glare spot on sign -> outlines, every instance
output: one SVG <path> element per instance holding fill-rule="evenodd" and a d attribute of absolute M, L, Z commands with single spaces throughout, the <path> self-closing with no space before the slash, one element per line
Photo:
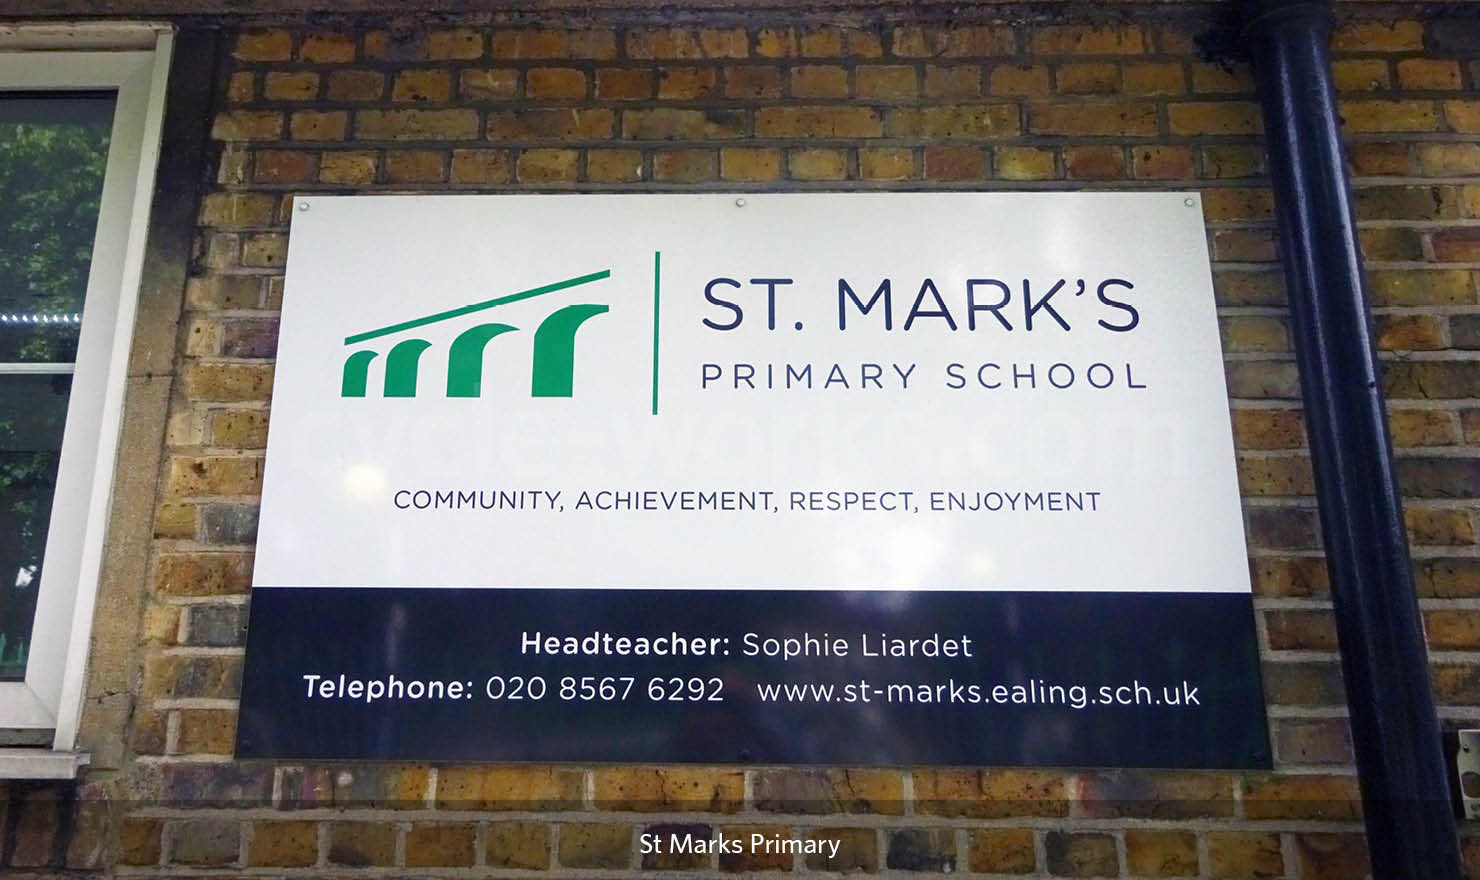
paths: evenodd
<path fill-rule="evenodd" d="M 882 583 L 896 585 L 895 589 L 916 589 L 931 586 L 930 578 L 939 574 L 939 568 L 946 546 L 940 536 L 928 528 L 919 526 L 889 527 L 881 523 L 869 528 L 854 530 L 840 545 L 840 560 L 845 572 L 845 582 L 874 585 Z"/>
<path fill-rule="evenodd" d="M 997 564 L 994 558 L 989 555 L 983 553 L 973 554 L 969 562 L 969 567 L 972 574 L 985 578 L 993 574 L 997 568 Z"/>
<path fill-rule="evenodd" d="M 347 493 L 352 497 L 363 500 L 370 500 L 380 495 L 385 490 L 385 479 L 381 470 L 371 465 L 356 465 L 346 468 L 344 475 L 344 486 Z"/>

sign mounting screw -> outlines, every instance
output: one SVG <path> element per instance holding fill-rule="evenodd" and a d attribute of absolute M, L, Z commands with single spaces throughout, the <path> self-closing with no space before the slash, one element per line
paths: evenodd
<path fill-rule="evenodd" d="M 1195 200 L 1189 197 L 1184 200 L 1184 205 L 1188 207 L 1195 207 Z"/>
<path fill-rule="evenodd" d="M 736 207 L 742 207 L 742 208 L 746 206 L 746 200 L 743 198 L 736 198 L 735 203 Z"/>
<path fill-rule="evenodd" d="M 299 201 L 297 205 L 297 210 L 301 212 L 305 212 L 309 210 L 309 204 L 305 201 Z"/>

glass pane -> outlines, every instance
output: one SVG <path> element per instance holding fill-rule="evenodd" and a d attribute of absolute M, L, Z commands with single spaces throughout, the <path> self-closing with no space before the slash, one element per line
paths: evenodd
<path fill-rule="evenodd" d="M 112 93 L 0 93 L 0 362 L 74 362 L 105 167 L 114 103 Z"/>
<path fill-rule="evenodd" d="M 71 382 L 71 375 L 11 375 L 0 375 L 0 681 L 23 680 L 29 646 Z"/>

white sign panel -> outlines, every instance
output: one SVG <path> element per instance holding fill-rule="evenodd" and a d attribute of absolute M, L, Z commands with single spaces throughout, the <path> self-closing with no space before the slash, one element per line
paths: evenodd
<path fill-rule="evenodd" d="M 460 587 L 1248 592 L 1249 586 L 1224 377 L 1198 196 L 1166 193 L 851 194 L 301 197 L 293 216 L 255 578 L 258 586 Z"/>
<path fill-rule="evenodd" d="M 1269 754 L 1221 353 L 1198 198 L 1184 194 L 884 194 L 301 197 L 293 216 L 238 735 L 239 757 L 377 760 L 714 762 L 1213 767 L 1268 767 Z"/>

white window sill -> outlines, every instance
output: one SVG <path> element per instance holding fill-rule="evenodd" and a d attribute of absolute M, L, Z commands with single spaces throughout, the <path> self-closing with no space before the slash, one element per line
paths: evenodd
<path fill-rule="evenodd" d="M 90 754 L 82 752 L 66 752 L 43 749 L 5 748 L 0 750 L 0 780 L 45 779 L 74 779 L 81 768 L 90 762 Z"/>

